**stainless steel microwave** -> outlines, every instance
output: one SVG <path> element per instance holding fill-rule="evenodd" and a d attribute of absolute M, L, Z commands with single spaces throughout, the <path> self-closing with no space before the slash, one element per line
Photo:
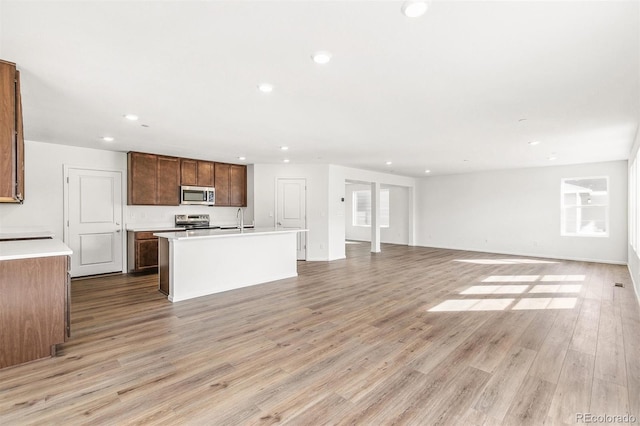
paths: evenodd
<path fill-rule="evenodd" d="M 187 186 L 180 186 L 180 204 L 187 205 L 207 205 L 211 206 L 215 205 L 215 188 L 211 187 Z"/>

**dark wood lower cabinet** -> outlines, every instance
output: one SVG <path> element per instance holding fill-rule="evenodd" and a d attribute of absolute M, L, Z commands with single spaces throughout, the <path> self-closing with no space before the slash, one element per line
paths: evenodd
<path fill-rule="evenodd" d="M 143 240 L 135 240 L 136 260 L 135 269 L 140 270 L 158 267 L 158 238 Z"/>
<path fill-rule="evenodd" d="M 152 235 L 158 232 L 168 232 L 172 230 L 156 230 L 152 231 L 128 231 L 128 268 L 130 272 L 142 272 L 147 271 L 152 272 L 156 272 L 158 267 L 158 238 Z"/>
<path fill-rule="evenodd" d="M 159 272 L 159 291 L 165 295 L 169 295 L 169 243 L 167 238 L 159 238 L 158 252 Z"/>
<path fill-rule="evenodd" d="M 54 256 L 0 261 L 0 368 L 11 366 L 55 355 L 55 345 L 63 343 L 66 339 L 69 328 L 68 319 L 69 302 L 68 297 L 68 256 Z"/>

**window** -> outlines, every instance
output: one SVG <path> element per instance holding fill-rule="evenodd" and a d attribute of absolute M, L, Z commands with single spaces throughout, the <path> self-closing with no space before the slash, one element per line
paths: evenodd
<path fill-rule="evenodd" d="M 353 226 L 363 226 L 367 227 L 371 226 L 372 219 L 371 200 L 371 190 L 359 190 L 353 192 Z M 387 228 L 389 227 L 389 189 L 380 189 L 380 227 Z"/>
<path fill-rule="evenodd" d="M 561 187 L 562 194 L 561 203 L 562 209 L 561 228 L 561 235 L 570 236 L 600 236 L 607 237 L 609 233 L 609 210 L 608 177 L 590 177 L 588 178 L 571 178 L 563 179 Z"/>

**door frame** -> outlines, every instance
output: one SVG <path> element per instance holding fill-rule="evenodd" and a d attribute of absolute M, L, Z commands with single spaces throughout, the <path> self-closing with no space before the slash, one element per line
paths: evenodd
<path fill-rule="evenodd" d="M 125 273 L 127 269 L 127 237 L 124 224 L 125 216 L 125 211 L 127 188 L 127 177 L 124 169 L 114 169 L 98 167 L 82 166 L 76 166 L 67 164 L 63 164 L 63 240 L 65 244 L 69 244 L 69 228 L 67 224 L 69 220 L 69 187 L 68 183 L 69 175 L 69 170 L 74 169 L 94 171 L 113 172 L 121 174 L 121 217 L 122 251 L 122 268 L 121 273 Z"/>
<path fill-rule="evenodd" d="M 308 223 L 307 214 L 308 209 L 307 182 L 307 177 L 297 177 L 287 176 L 285 177 L 275 177 L 274 192 L 274 215 L 273 224 L 274 228 L 278 228 L 277 224 L 278 220 L 278 185 L 279 181 L 290 180 L 300 180 L 304 181 L 305 185 L 305 197 L 304 204 L 305 208 L 304 225 L 304 229 L 307 229 L 307 221 Z M 308 250 L 307 248 L 309 240 L 308 231 L 305 234 L 305 262 L 308 258 Z"/>

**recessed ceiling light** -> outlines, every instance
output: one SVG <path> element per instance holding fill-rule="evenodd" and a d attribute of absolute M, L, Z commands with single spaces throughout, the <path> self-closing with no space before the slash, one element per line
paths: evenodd
<path fill-rule="evenodd" d="M 106 142 L 113 142 L 114 140 L 114 138 L 110 136 L 103 136 L 101 139 Z"/>
<path fill-rule="evenodd" d="M 291 161 L 288 159 L 284 159 L 283 161 L 284 163 L 288 163 Z"/>
<path fill-rule="evenodd" d="M 243 161 L 246 160 L 246 157 L 242 156 L 239 156 L 238 159 L 239 160 Z"/>
<path fill-rule="evenodd" d="M 315 53 L 312 56 L 313 61 L 318 64 L 326 64 L 331 61 L 332 54 L 326 51 L 319 51 Z"/>
<path fill-rule="evenodd" d="M 139 117 L 137 115 L 133 114 L 127 114 L 123 117 L 131 121 L 135 121 L 138 120 Z"/>
<path fill-rule="evenodd" d="M 281 145 L 280 150 L 285 151 L 287 151 L 289 149 L 288 146 L 282 146 Z"/>
<path fill-rule="evenodd" d="M 531 146 L 535 146 L 540 144 L 540 141 L 535 140 L 533 141 L 528 142 L 529 145 Z"/>
<path fill-rule="evenodd" d="M 422 1 L 407 1 L 402 5 L 401 9 L 404 15 L 411 18 L 421 17 L 427 10 L 428 7 L 426 2 Z"/>
<path fill-rule="evenodd" d="M 388 165 L 392 165 L 392 161 L 388 161 L 384 164 Z"/>
<path fill-rule="evenodd" d="M 268 93 L 272 92 L 274 87 L 271 84 L 267 83 L 262 83 L 258 85 L 258 90 L 264 93 Z"/>
<path fill-rule="evenodd" d="M 551 156 L 547 158 L 549 159 L 548 160 L 552 161 L 557 160 L 557 157 L 555 156 Z"/>
<path fill-rule="evenodd" d="M 429 173 L 432 171 L 428 169 L 424 171 L 424 172 L 428 174 Z"/>

